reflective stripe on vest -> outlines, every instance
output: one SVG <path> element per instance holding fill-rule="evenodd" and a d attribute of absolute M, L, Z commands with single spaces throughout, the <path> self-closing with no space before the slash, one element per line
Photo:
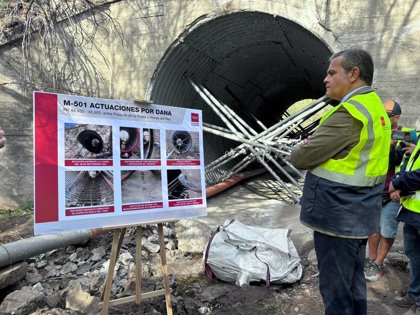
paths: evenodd
<path fill-rule="evenodd" d="M 375 147 L 374 165 L 376 174 L 367 174 L 372 171 L 372 165 L 368 171 L 369 162 L 372 160 L 372 151 L 375 141 L 374 123 L 371 112 L 367 108 L 357 101 L 351 99 L 342 104 L 352 116 L 363 124 L 359 141 L 351 150 L 346 157 L 337 160 L 331 159 L 310 171 L 317 176 L 337 182 L 345 184 L 358 186 L 371 187 L 384 182 L 387 174 L 390 139 L 390 124 L 389 119 L 385 120 L 386 115 L 385 110 L 381 118 L 383 121 L 383 129 L 388 131 L 384 137 L 386 136 L 387 141 L 375 145 L 380 147 Z M 383 108 L 378 97 L 381 111 Z M 333 111 L 326 114 L 327 117 L 335 111 Z M 388 149 L 382 148 L 386 145 Z M 322 119 L 321 123 L 326 120 Z"/>
<path fill-rule="evenodd" d="M 400 201 L 404 208 L 417 213 L 420 213 L 420 190 L 417 190 L 414 195 L 411 195 L 407 197 L 401 197 Z M 406 170 L 407 171 L 414 171 L 420 169 L 420 159 L 418 158 L 420 153 L 420 141 L 419 141 L 416 146 L 416 147 L 412 153 L 411 153 Z"/>

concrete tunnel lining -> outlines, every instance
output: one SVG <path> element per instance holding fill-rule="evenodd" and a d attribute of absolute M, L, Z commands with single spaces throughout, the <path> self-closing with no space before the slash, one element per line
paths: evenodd
<path fill-rule="evenodd" d="M 266 126 L 270 126 L 282 119 L 284 112 L 297 101 L 310 98 L 318 98 L 326 92 L 323 83 L 331 52 L 322 40 L 303 27 L 282 17 L 260 12 L 238 12 L 213 18 L 206 17 L 198 21 L 177 40 L 166 52 L 154 74 L 150 87 L 150 99 L 159 104 L 202 109 L 205 122 L 225 127 L 223 123 L 205 103 L 188 82 L 188 77 L 208 88 L 219 100 L 228 105 L 252 126 L 261 131 L 249 114 L 253 115 L 263 122 Z M 205 133 L 204 138 L 205 163 L 207 164 L 216 159 L 232 147 L 239 145 L 229 140 Z"/>

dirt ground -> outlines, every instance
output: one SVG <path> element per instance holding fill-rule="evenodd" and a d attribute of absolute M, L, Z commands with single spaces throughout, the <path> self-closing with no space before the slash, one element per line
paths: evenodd
<path fill-rule="evenodd" d="M 12 242 L 33 236 L 33 220 L 32 215 L 26 215 L 22 216 L 14 216 L 4 219 L 0 221 L 0 244 L 4 244 Z"/>
<path fill-rule="evenodd" d="M 264 282 L 240 287 L 220 281 L 211 281 L 200 270 L 201 257 L 187 256 L 168 260 L 172 277 L 177 284 L 175 295 L 186 306 L 181 309 L 174 307 L 174 314 L 227 314 L 231 315 L 240 314 L 303 314 L 323 314 L 323 306 L 318 289 L 318 281 L 316 265 L 311 258 L 307 259 L 307 252 L 301 256 L 304 269 L 303 279 L 292 285 L 272 285 L 267 289 Z M 403 314 L 406 310 L 396 306 L 392 303 L 398 298 L 400 289 L 408 283 L 408 277 L 407 262 L 404 258 L 402 242 L 397 240 L 389 255 L 386 266 L 388 271 L 383 278 L 376 282 L 368 284 L 368 314 L 379 315 L 387 314 L 392 315 Z M 0 243 L 7 243 L 33 236 L 33 220 L 31 214 L 19 217 L 11 217 L 0 222 Z M 157 312 L 165 314 L 165 304 L 163 298 L 154 298 L 141 303 L 140 307 L 134 303 L 131 303 L 111 309 L 109 314 L 150 314 L 150 307 L 154 307 Z M 196 271 L 191 267 L 191 274 L 185 273 L 185 266 L 197 266 Z M 204 306 L 203 312 L 199 312 L 200 306 Z"/>

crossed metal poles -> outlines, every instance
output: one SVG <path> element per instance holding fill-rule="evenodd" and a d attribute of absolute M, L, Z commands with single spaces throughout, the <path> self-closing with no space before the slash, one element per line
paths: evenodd
<path fill-rule="evenodd" d="M 329 104 L 329 100 L 325 95 L 299 111 L 267 129 L 260 121 L 256 121 L 264 130 L 258 133 L 227 105 L 220 102 L 203 86 L 194 82 L 191 78 L 188 78 L 189 82 L 205 102 L 225 124 L 228 129 L 207 123 L 203 123 L 203 130 L 210 133 L 242 143 L 240 145 L 232 149 L 205 167 L 206 173 L 212 172 L 218 169 L 223 165 L 244 154 L 244 158 L 218 178 L 218 182 L 223 181 L 238 173 L 250 164 L 257 161 L 264 166 L 267 170 L 281 185 L 295 202 L 299 202 L 299 196 L 290 189 L 288 185 L 284 182 L 266 161 L 266 159 L 270 162 L 297 188 L 302 192 L 302 187 L 284 168 L 278 161 L 287 166 L 300 178 L 304 178 L 304 175 L 289 162 L 286 157 L 290 155 L 291 149 L 299 140 L 286 137 L 292 132 L 298 129 L 302 130 L 306 129 L 300 125 L 315 113 L 319 111 Z"/>

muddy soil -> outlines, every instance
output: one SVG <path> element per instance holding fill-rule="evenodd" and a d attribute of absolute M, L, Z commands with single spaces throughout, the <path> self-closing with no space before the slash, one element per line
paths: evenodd
<path fill-rule="evenodd" d="M 318 287 L 318 273 L 315 261 L 308 253 L 302 253 L 301 257 L 304 268 L 304 275 L 300 281 L 292 285 L 271 285 L 268 289 L 265 283 L 254 283 L 248 286 L 239 287 L 235 285 L 216 280 L 210 280 L 204 275 L 202 267 L 202 257 L 189 255 L 167 256 L 171 275 L 171 283 L 174 314 L 227 314 L 231 315 L 240 314 L 288 314 L 304 315 L 323 314 L 323 306 Z M 406 310 L 398 307 L 393 304 L 399 297 L 399 290 L 408 283 L 409 273 L 402 242 L 397 240 L 388 257 L 386 266 L 387 274 L 377 282 L 368 283 L 368 314 L 377 315 L 387 314 L 392 315 L 403 314 Z M 7 243 L 33 236 L 33 221 L 32 216 L 27 215 L 20 217 L 12 217 L 0 222 L 0 243 Z M 138 305 L 131 303 L 117 306 L 110 308 L 110 314 L 166 314 L 164 298 L 158 297 L 143 301 Z M 154 284 L 162 281 L 158 277 L 154 279 L 144 279 L 143 288 L 153 288 Z M 66 310 L 60 310 L 54 309 L 52 313 L 57 314 L 74 314 Z M 45 308 L 33 314 L 51 314 Z M 109 236 L 102 236 L 108 241 Z M 101 242 L 97 239 L 93 242 Z"/>

